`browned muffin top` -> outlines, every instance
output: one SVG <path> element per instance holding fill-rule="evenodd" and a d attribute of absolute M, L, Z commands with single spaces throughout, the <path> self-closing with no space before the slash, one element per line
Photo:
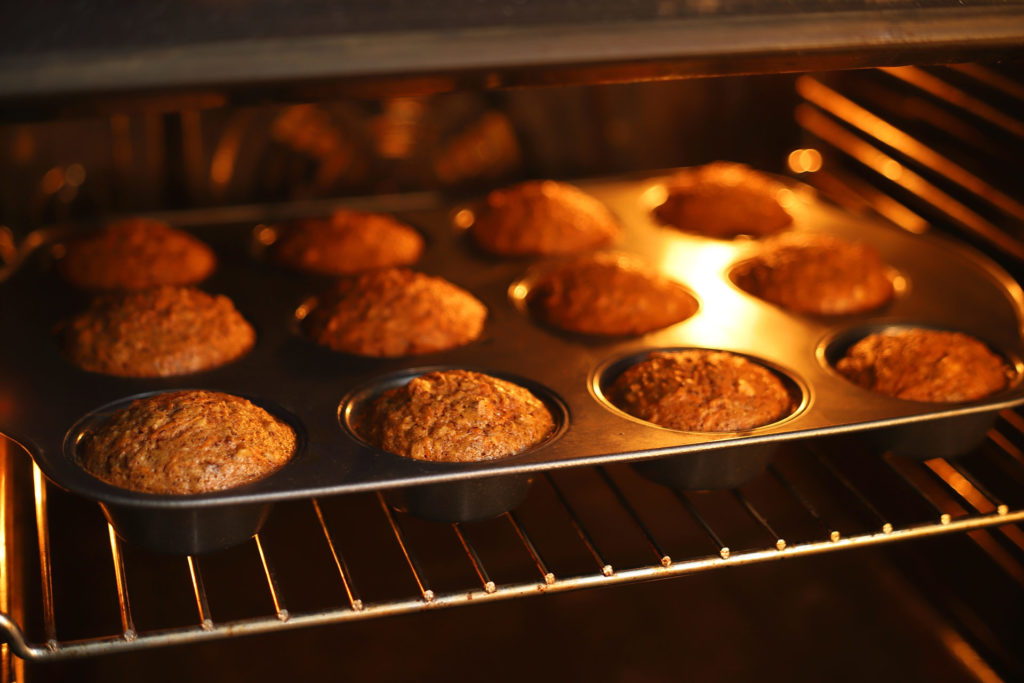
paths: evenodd
<path fill-rule="evenodd" d="M 671 325 L 692 316 L 697 308 L 697 302 L 682 286 L 630 260 L 608 254 L 582 257 L 546 268 L 539 277 L 530 294 L 530 305 L 546 323 L 571 331 L 597 335 L 637 335 Z"/>
<path fill-rule="evenodd" d="M 729 239 L 744 235 L 762 237 L 782 231 L 791 224 L 792 218 L 779 202 L 777 196 L 784 186 L 771 178 L 742 164 L 726 162 L 717 162 L 680 171 L 666 182 L 667 198 L 652 212 L 658 221 L 681 230 L 714 238 Z"/>
<path fill-rule="evenodd" d="M 573 186 L 555 181 L 528 181 L 508 188 L 491 191 L 469 230 L 479 245 L 488 251 L 501 255 L 511 256 L 573 253 L 605 246 L 618 236 L 619 228 L 613 216 L 601 202 Z"/>
<path fill-rule="evenodd" d="M 358 430 L 365 439 L 389 452 L 421 460 L 460 462 L 495 459 L 510 456 L 543 442 L 555 429 L 553 417 L 543 402 L 522 386 L 484 374 L 461 369 L 428 373 L 415 378 L 404 386 L 386 391 L 373 402 L 359 423 Z"/>
<path fill-rule="evenodd" d="M 750 293 L 794 312 L 830 315 L 852 314 L 873 310 L 887 303 L 893 297 L 893 287 L 888 268 L 877 251 L 870 245 L 845 241 L 828 235 L 805 235 L 779 236 L 766 241 L 757 255 L 739 274 L 738 284 Z"/>
<path fill-rule="evenodd" d="M 777 375 L 766 368 L 741 356 L 722 351 L 693 349 L 673 352 L 653 352 L 646 359 L 624 371 L 610 386 L 607 395 L 611 402 L 626 412 L 643 420 L 674 429 L 707 432 L 741 431 L 765 425 L 785 417 L 793 408 L 791 397 Z"/>
<path fill-rule="evenodd" d="M 344 275 L 381 267 L 410 265 L 419 259 L 424 247 L 424 240 L 416 230 L 388 215 L 339 209 L 328 219 L 314 219 L 300 221 L 284 229 L 275 246 L 274 252 L 277 259 L 289 266 L 317 274 Z"/>
<path fill-rule="evenodd" d="M 158 394 L 137 400 L 95 429 L 86 433 L 78 444 L 79 461 L 83 468 L 95 476 L 113 485 L 141 492 L 161 494 L 195 494 L 239 486 L 265 477 L 282 467 L 294 454 L 297 439 L 292 428 L 263 409 L 240 397 L 211 391 L 191 390 Z"/>
<path fill-rule="evenodd" d="M 194 288 L 165 286 L 145 290 L 101 295 L 95 299 L 87 310 L 70 321 L 64 328 L 65 350 L 71 361 L 85 370 L 114 375 L 136 377 L 156 377 L 186 374 L 220 366 L 245 354 L 254 344 L 255 332 L 226 296 L 211 295 Z"/>
<path fill-rule="evenodd" d="M 124 289 L 140 289 L 160 285 L 183 285 L 196 283 L 206 278 L 215 268 L 215 258 L 212 250 L 200 240 L 161 221 L 145 218 L 133 218 L 112 223 L 95 235 L 76 240 L 68 244 L 66 253 L 59 263 L 59 268 L 65 279 L 78 287 L 103 290 Z"/>
<path fill-rule="evenodd" d="M 917 328 L 912 328 L 871 334 L 853 345 L 836 365 L 839 372 L 858 385 L 876 392 L 903 399 L 932 402 L 954 402 L 975 400 L 1005 389 L 1013 372 L 1003 359 L 978 340 L 964 333 Z"/>
<path fill-rule="evenodd" d="M 335 289 L 323 296 L 306 318 L 306 331 L 314 341 L 333 350 L 362 355 L 390 357 L 434 352 L 464 345 L 478 338 L 482 332 L 487 312 L 486 307 L 468 292 L 443 279 L 404 269 L 390 268 L 365 273 L 339 283 Z"/>

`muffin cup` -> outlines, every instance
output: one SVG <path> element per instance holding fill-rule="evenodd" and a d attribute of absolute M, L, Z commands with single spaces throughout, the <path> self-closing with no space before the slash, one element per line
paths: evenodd
<path fill-rule="evenodd" d="M 981 445 L 998 417 L 999 409 L 979 410 L 975 404 L 996 399 L 1017 385 L 1021 377 L 1019 360 L 1004 351 L 997 345 L 973 333 L 946 327 L 909 322 L 905 323 L 890 323 L 855 326 L 842 331 L 825 340 L 819 347 L 818 357 L 832 373 L 849 383 L 851 391 L 868 392 L 874 400 L 892 405 L 923 405 L 936 409 L 946 409 L 959 412 L 920 419 L 886 427 L 881 427 L 860 433 L 860 439 L 872 449 L 912 459 L 923 460 L 940 457 L 950 459 L 965 455 Z M 911 328 L 961 332 L 969 334 L 983 343 L 994 353 L 1002 357 L 1011 373 L 1006 386 L 1002 391 L 975 401 L 961 402 L 926 402 L 912 401 L 890 396 L 859 386 L 841 374 L 835 367 L 852 346 L 870 334 Z"/>
<path fill-rule="evenodd" d="M 675 488 L 689 490 L 707 490 L 733 488 L 740 486 L 760 475 L 766 468 L 778 447 L 776 443 L 761 441 L 731 446 L 727 445 L 633 462 L 630 466 L 642 476 L 654 482 Z M 685 350 L 681 348 L 646 349 L 609 363 L 595 375 L 594 388 L 598 397 L 610 410 L 655 429 L 676 430 L 643 420 L 624 411 L 609 400 L 605 391 L 626 369 L 642 361 L 652 352 Z M 807 405 L 807 391 L 788 372 L 768 362 L 745 354 L 729 351 L 736 355 L 743 356 L 769 370 L 781 380 L 791 397 L 792 408 L 788 414 L 769 424 L 736 433 L 706 433 L 722 437 L 755 435 L 761 430 L 792 418 Z"/>
<path fill-rule="evenodd" d="M 498 516 L 514 509 L 527 497 L 534 476 L 529 473 L 515 473 L 458 479 L 391 489 L 386 492 L 385 497 L 389 504 L 396 509 L 426 520 L 444 522 L 463 522 L 480 521 Z M 383 392 L 406 384 L 414 378 L 433 371 L 457 369 L 450 367 L 427 367 L 396 372 L 354 391 L 343 399 L 339 406 L 339 422 L 351 438 L 376 451 L 380 457 L 413 460 L 399 455 L 383 451 L 365 440 L 355 426 L 371 402 Z M 555 422 L 555 430 L 547 439 L 529 450 L 548 444 L 562 434 L 568 426 L 567 411 L 563 403 L 546 388 L 534 382 L 500 373 L 488 373 L 495 377 L 514 383 L 529 390 L 547 406 Z M 417 461 L 437 475 L 497 461 L 489 460 L 478 463 L 439 462 Z M 516 458 L 521 452 L 498 460 L 504 462 Z"/>
<path fill-rule="evenodd" d="M 532 481 L 531 475 L 504 475 L 500 476 L 407 487 L 389 491 L 386 495 L 387 502 L 396 509 L 426 520 L 442 522 L 469 522 L 490 519 L 512 510 L 524 501 L 529 492 Z"/>
<path fill-rule="evenodd" d="M 193 555 L 218 551 L 246 542 L 260 531 L 272 508 L 272 501 L 249 495 L 246 488 L 255 482 L 213 492 L 197 494 L 161 495 L 139 492 L 109 484 L 87 472 L 79 463 L 77 448 L 81 437 L 117 411 L 127 407 L 136 400 L 164 392 L 148 392 L 127 397 L 105 405 L 81 417 L 66 434 L 63 447 L 67 472 L 62 481 L 76 481 L 76 489 L 97 500 L 103 513 L 117 535 L 129 544 L 162 554 Z M 303 452 L 307 437 L 300 423 L 294 416 L 279 407 L 249 396 L 242 396 L 288 424 L 296 434 L 295 452 L 285 467 Z M 240 493 L 246 500 L 235 502 L 214 502 L 209 498 Z M 257 481 L 261 482 L 277 473 L 273 473 Z"/>
<path fill-rule="evenodd" d="M 103 513 L 120 538 L 131 545 L 159 553 L 196 555 L 222 550 L 246 542 L 260 531 L 272 507 L 270 503 L 205 507 L 160 509 L 126 506 L 109 503 L 99 503 Z"/>
<path fill-rule="evenodd" d="M 650 481 L 674 488 L 686 490 L 710 490 L 736 488 L 759 476 L 765 469 L 778 448 L 775 443 L 761 443 L 749 445 L 727 447 L 696 453 L 689 453 L 635 462 L 630 465 L 639 474 Z"/>

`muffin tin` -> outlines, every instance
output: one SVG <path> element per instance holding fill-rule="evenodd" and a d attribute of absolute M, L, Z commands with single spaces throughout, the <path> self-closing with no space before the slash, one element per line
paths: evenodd
<path fill-rule="evenodd" d="M 64 359 L 54 327 L 84 307 L 89 297 L 62 282 L 52 266 L 60 231 L 48 231 L 0 288 L 0 318 L 6 331 L 0 353 L 0 429 L 25 446 L 47 476 L 59 486 L 99 502 L 118 533 L 131 542 L 164 552 L 200 553 L 240 542 L 257 532 L 269 505 L 278 500 L 386 489 L 394 502 L 429 517 L 455 521 L 500 512 L 515 504 L 536 471 L 618 461 L 654 462 L 673 455 L 671 483 L 696 488 L 737 485 L 763 467 L 772 446 L 786 440 L 861 431 L 886 448 L 914 445 L 911 455 L 951 455 L 971 449 L 1001 409 L 1023 403 L 1021 336 L 1024 296 L 1016 283 L 993 262 L 945 239 L 906 233 L 870 217 L 852 215 L 822 200 L 812 189 L 787 179 L 781 200 L 795 219 L 791 230 L 828 233 L 872 243 L 896 272 L 897 295 L 889 305 L 873 313 L 829 318 L 793 314 L 746 294 L 733 283 L 732 271 L 754 254 L 756 240 L 719 241 L 658 225 L 649 214 L 663 192 L 662 177 L 631 177 L 577 183 L 604 202 L 622 222 L 624 236 L 609 249 L 635 254 L 690 290 L 700 302 L 696 314 L 676 325 L 635 338 L 598 338 L 562 332 L 535 321 L 516 297 L 528 296 L 526 274 L 537 259 L 502 259 L 484 254 L 463 234 L 474 206 L 427 194 L 385 197 L 343 203 L 353 208 L 392 212 L 426 235 L 427 247 L 417 269 L 446 278 L 476 294 L 489 308 L 484 337 L 465 347 L 427 355 L 392 359 L 365 358 L 331 352 L 304 338 L 294 320 L 301 304 L 329 286 L 331 280 L 274 266 L 254 244 L 265 246 L 274 232 L 254 226 L 302 216 L 324 215 L 341 202 L 183 211 L 158 216 L 201 237 L 218 251 L 219 268 L 201 287 L 230 296 L 258 332 L 254 350 L 231 365 L 183 377 L 147 379 L 109 377 L 81 371 Z M 293 423 L 301 435 L 299 452 L 286 467 L 264 480 L 231 490 L 194 496 L 159 496 L 118 489 L 88 475 L 75 463 L 75 444 L 82 429 L 116 405 L 143 394 L 183 388 L 200 388 L 243 395 Z M 365 445 L 345 424 L 360 398 L 435 367 L 464 368 L 510 378 L 536 388 L 561 413 L 559 433 L 542 445 L 508 459 L 475 463 L 431 463 L 402 458 Z M 693 433 L 664 429 L 628 416 L 604 402 L 602 389 L 628 358 L 641 358 L 647 351 L 688 347 L 719 349 L 747 355 L 782 373 L 798 396 L 794 413 L 781 421 L 742 433 Z M 1016 376 L 1005 392 L 966 404 L 928 404 L 883 397 L 849 383 L 829 365 L 840 350 L 869 332 L 891 325 L 922 325 L 971 333 L 1005 356 Z M 504 499 L 490 509 L 471 502 L 494 498 L 496 485 Z M 961 440 L 943 451 L 952 436 Z"/>

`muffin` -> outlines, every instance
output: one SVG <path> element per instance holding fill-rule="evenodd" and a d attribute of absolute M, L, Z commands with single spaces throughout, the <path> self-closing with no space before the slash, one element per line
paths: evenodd
<path fill-rule="evenodd" d="M 323 275 L 345 275 L 375 268 L 410 265 L 419 259 L 424 247 L 424 240 L 416 230 L 388 215 L 339 209 L 328 219 L 302 220 L 283 229 L 274 247 L 274 256 L 279 262 L 296 269 Z"/>
<path fill-rule="evenodd" d="M 484 374 L 465 370 L 449 370 L 428 373 L 415 378 L 404 386 L 386 391 L 371 404 L 359 422 L 357 430 L 363 438 L 386 451 L 414 459 L 453 462 L 488 460 L 514 455 L 546 440 L 555 430 L 554 419 L 545 404 L 528 390 L 516 384 Z"/>
<path fill-rule="evenodd" d="M 637 335 L 668 326 L 690 317 L 697 310 L 697 301 L 680 285 L 626 258 L 605 254 L 579 258 L 545 268 L 538 277 L 529 294 L 530 308 L 546 323 L 569 331 L 595 335 Z"/>
<path fill-rule="evenodd" d="M 886 331 L 869 335 L 852 346 L 836 365 L 837 370 L 849 380 L 866 389 L 901 399 L 931 402 L 955 402 L 979 399 L 1006 388 L 1013 373 L 1003 358 L 993 352 L 982 342 L 964 333 L 918 328 Z"/>
<path fill-rule="evenodd" d="M 191 287 L 164 286 L 134 292 L 108 293 L 97 297 L 86 311 L 69 321 L 63 329 L 66 356 L 76 365 L 91 372 L 130 377 L 162 377 L 192 373 L 217 367 L 243 356 L 255 343 L 255 331 L 235 308 L 230 299 L 221 295 L 211 295 Z"/>
<path fill-rule="evenodd" d="M 567 254 L 598 248 L 607 245 L 619 235 L 619 228 L 613 216 L 601 202 L 573 186 L 555 181 L 528 181 L 512 187 L 492 191 L 468 231 L 482 248 L 498 255 L 513 256 Z"/>
<path fill-rule="evenodd" d="M 86 432 L 78 444 L 79 462 L 86 471 L 110 484 L 140 492 L 159 494 L 195 494 L 235 487 L 261 479 L 280 469 L 294 454 L 297 439 L 291 427 L 243 398 L 216 392 L 191 390 L 152 395 L 135 401 L 95 429 Z"/>
<path fill-rule="evenodd" d="M 111 223 L 99 233 L 70 242 L 58 266 L 64 278 L 77 287 L 96 290 L 132 290 L 161 285 L 184 285 L 196 283 L 204 279 L 215 269 L 215 256 L 209 246 L 187 233 L 173 228 L 161 221 L 145 218 L 134 218 Z"/>
<path fill-rule="evenodd" d="M 888 267 L 874 248 L 866 244 L 850 242 L 826 235 L 785 235 L 766 240 L 756 257 L 742 267 L 736 282 L 749 293 L 794 312 L 807 314 L 836 315 L 860 313 L 877 309 L 890 301 L 894 292 Z"/>
<path fill-rule="evenodd" d="M 305 318 L 306 333 L 317 343 L 337 351 L 367 356 L 392 357 L 427 353 L 455 348 L 472 342 L 481 335 L 487 313 L 486 307 L 470 293 L 441 278 L 399 268 L 390 268 L 368 272 L 343 281 L 321 298 Z"/>
<path fill-rule="evenodd" d="M 610 386 L 606 394 L 610 401 L 624 411 L 643 420 L 673 429 L 704 432 L 720 432 L 748 430 L 774 422 L 789 414 L 793 407 L 791 396 L 778 376 L 766 368 L 744 357 L 727 352 L 697 349 L 667 352 L 653 352 L 644 360 L 626 369 Z"/>
<path fill-rule="evenodd" d="M 777 233 L 789 227 L 793 219 L 780 204 L 777 197 L 784 186 L 771 178 L 742 164 L 726 162 L 716 162 L 707 165 L 684 170 L 671 177 L 666 183 L 667 195 L 665 201 L 653 210 L 654 217 L 661 223 L 683 231 L 720 239 L 730 239 L 740 236 L 761 237 Z"/>

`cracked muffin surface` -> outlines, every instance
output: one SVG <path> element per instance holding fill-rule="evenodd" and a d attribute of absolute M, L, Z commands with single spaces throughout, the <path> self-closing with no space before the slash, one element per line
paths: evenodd
<path fill-rule="evenodd" d="M 599 254 L 546 266 L 538 276 L 529 294 L 530 307 L 546 323 L 570 331 L 595 335 L 637 335 L 666 327 L 686 319 L 697 311 L 697 301 L 682 285 L 632 260 L 620 258 L 610 254 Z"/>
<path fill-rule="evenodd" d="M 740 431 L 763 426 L 787 416 L 793 410 L 793 401 L 782 381 L 774 372 L 742 356 L 722 351 L 688 349 L 680 351 L 652 352 L 642 361 L 626 369 L 608 388 L 607 397 L 616 406 L 637 418 L 673 429 L 706 432 Z"/>
<path fill-rule="evenodd" d="M 157 394 L 136 400 L 94 429 L 86 432 L 78 444 L 79 462 L 88 472 L 110 484 L 135 491 L 159 494 L 195 494 L 235 487 L 261 479 L 280 469 L 294 454 L 297 439 L 292 428 L 263 409 L 238 396 L 210 391 L 191 390 Z"/>
<path fill-rule="evenodd" d="M 420 259 L 425 241 L 418 231 L 389 215 L 341 209 L 325 219 L 307 219 L 283 227 L 273 249 L 274 256 L 279 262 L 296 269 L 323 275 L 346 275 L 376 268 L 410 265 Z"/>
<path fill-rule="evenodd" d="M 853 314 L 874 310 L 889 302 L 895 294 L 889 268 L 875 248 L 862 242 L 852 242 L 821 234 L 779 236 L 765 241 L 756 256 L 747 264 L 738 279 L 742 288 L 754 295 L 794 312 L 825 315 Z"/>
<path fill-rule="evenodd" d="M 555 422 L 547 406 L 525 387 L 486 374 L 463 370 L 447 370 L 427 373 L 414 378 L 406 385 L 386 391 L 375 400 L 358 422 L 357 431 L 370 442 L 389 452 L 420 460 L 463 462 L 508 457 L 542 443 L 554 432 Z"/>
<path fill-rule="evenodd" d="M 251 349 L 255 341 L 255 332 L 226 296 L 209 294 L 191 287 L 164 286 L 144 290 L 103 294 L 94 299 L 87 310 L 69 321 L 62 329 L 66 356 L 76 365 L 91 372 L 130 377 L 162 377 L 192 373 L 220 366 L 239 358 Z"/>
<path fill-rule="evenodd" d="M 337 351 L 375 357 L 393 357 L 441 351 L 465 345 L 477 339 L 482 333 L 487 313 L 486 307 L 470 293 L 444 279 L 401 268 L 390 268 L 372 271 L 342 281 L 333 289 L 319 298 L 315 306 L 306 316 L 304 324 L 309 337 L 319 344 Z"/>
<path fill-rule="evenodd" d="M 870 334 L 852 346 L 836 364 L 836 369 L 849 380 L 864 388 L 901 399 L 931 402 L 955 402 L 979 399 L 1006 388 L 1012 376 L 1012 370 L 1003 358 L 993 352 L 981 341 L 965 333 L 921 328 L 902 329 Z"/>
<path fill-rule="evenodd" d="M 511 187 L 494 190 L 487 197 L 483 207 L 478 211 L 469 231 L 479 246 L 495 254 L 509 256 L 568 254 L 599 248 L 608 244 L 619 236 L 620 229 L 610 211 L 596 198 L 569 184 L 549 180 L 525 182 Z"/>
<path fill-rule="evenodd" d="M 790 226 L 792 218 L 779 201 L 778 197 L 784 186 L 769 176 L 743 164 L 728 162 L 714 162 L 706 165 L 682 170 L 665 181 L 666 199 L 651 212 L 658 222 L 686 232 L 721 239 L 730 239 L 740 236 L 762 237 L 780 232 Z"/>
<path fill-rule="evenodd" d="M 133 218 L 111 223 L 99 232 L 68 242 L 64 256 L 58 262 L 58 269 L 67 281 L 80 288 L 98 290 L 131 290 L 163 285 L 182 285 L 195 284 L 210 275 L 216 266 L 216 260 L 212 249 L 202 241 L 188 233 L 174 228 L 162 221 L 146 218 Z"/>

